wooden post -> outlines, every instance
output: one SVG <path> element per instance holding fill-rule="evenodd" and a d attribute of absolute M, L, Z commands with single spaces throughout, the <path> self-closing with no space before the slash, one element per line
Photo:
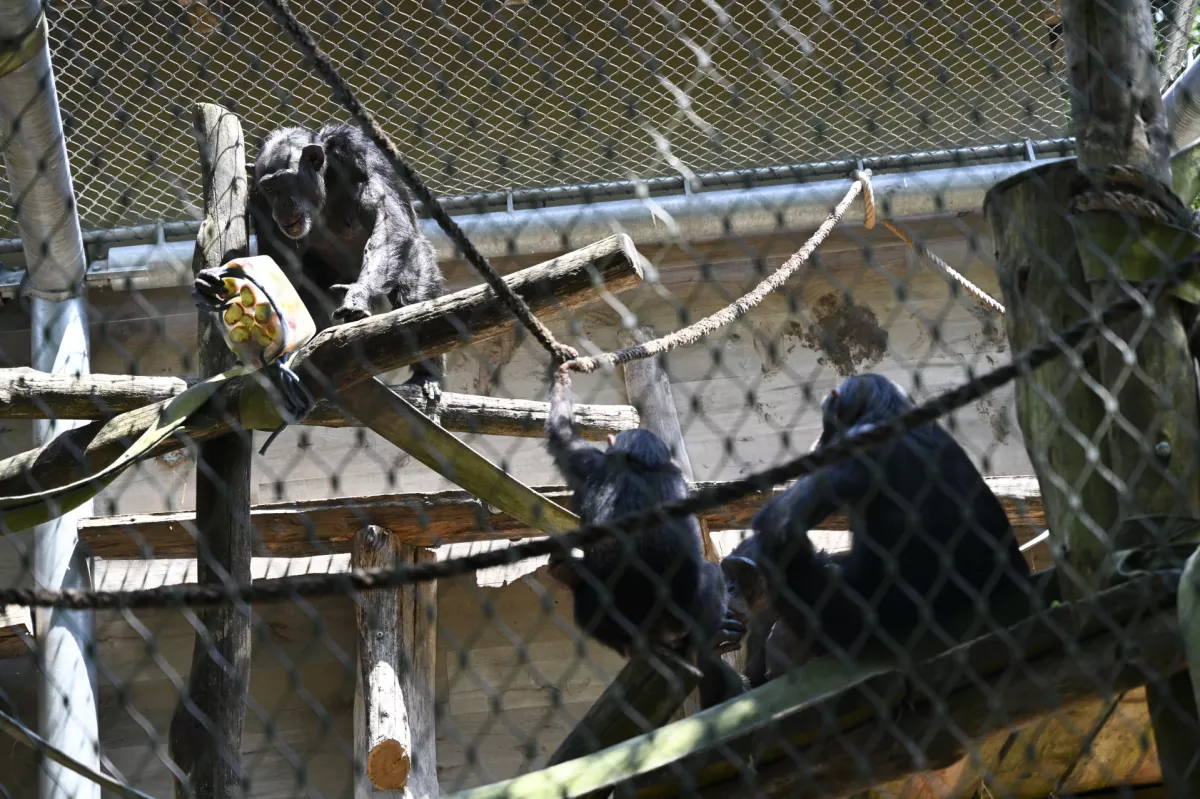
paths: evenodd
<path fill-rule="evenodd" d="M 437 581 L 429 581 L 404 587 L 401 599 L 399 621 L 402 653 L 407 653 L 409 659 L 404 681 L 405 695 L 408 699 L 410 737 L 412 744 L 412 770 L 407 788 L 414 799 L 439 799 L 436 745 L 436 698 L 435 694 L 437 637 Z M 435 549 L 396 546 L 397 558 L 400 562 L 414 564 L 436 560 Z"/>
<path fill-rule="evenodd" d="M 1118 512 L 1115 491 L 1097 470 L 1090 468 L 1086 443 L 1101 444 L 1106 414 L 1103 401 L 1087 384 L 1087 378 L 1100 379 L 1094 349 L 1083 352 L 1079 361 L 1063 355 L 1015 383 L 1017 418 L 1038 481 L 1053 548 L 1069 553 L 1068 561 L 1060 565 L 1064 595 L 1080 595 L 1080 586 L 1093 585 L 1108 548 L 1107 533 L 1115 527 Z M 1088 290 L 1074 236 L 1065 212 L 1077 171 L 1074 162 L 1063 161 L 1036 166 L 994 186 L 985 197 L 984 212 L 993 232 L 997 275 L 1004 299 L 1007 336 L 1013 351 L 1020 351 L 1043 341 L 1089 314 Z"/>
<path fill-rule="evenodd" d="M 1097 309 L 1124 295 L 1124 280 L 1136 281 L 1168 267 L 1155 253 L 1133 250 L 1161 221 L 1135 211 L 1129 196 L 1155 206 L 1182 231 L 1191 228 L 1190 216 L 1181 206 L 1172 213 L 1155 192 L 1169 193 L 1172 180 L 1167 119 L 1163 110 L 1151 10 L 1148 0 L 1063 0 L 1064 44 L 1073 120 L 1077 136 L 1078 168 L 1089 180 L 1084 189 L 1103 202 L 1070 213 L 1087 280 L 1086 294 Z M 1106 435 L 1092 444 L 1102 447 L 1102 460 L 1120 482 L 1116 524 L 1108 529 L 1110 550 L 1139 550 L 1151 559 L 1182 544 L 1194 547 L 1200 527 L 1200 481 L 1195 480 L 1196 432 L 1200 422 L 1195 371 L 1180 303 L 1167 297 L 1150 320 L 1134 314 L 1112 324 L 1096 346 L 1095 363 L 1100 382 L 1117 406 L 1107 415 Z M 1149 683 L 1146 693 L 1169 797 L 1200 796 L 1200 769 L 1191 761 L 1200 747 L 1200 729 L 1188 677 Z M 1131 184 L 1124 175 L 1114 193 L 1110 168 L 1135 169 L 1143 185 Z M 1106 240 L 1120 222 L 1130 234 L 1125 241 Z M 1102 265 L 1089 267 L 1088 260 L 1098 247 L 1104 254 Z M 1102 580 L 1114 575 L 1111 561 L 1094 574 Z M 1095 211 L 1109 207 L 1121 209 L 1111 220 Z M 1061 475 L 1069 485 L 1074 475 Z M 1150 180 L 1167 187 L 1157 190 Z"/>
<path fill-rule="evenodd" d="M 241 749 L 248 694 L 251 645 L 249 616 L 245 610 L 232 603 L 198 612 L 204 628 L 195 638 L 188 684 L 188 697 L 214 730 L 211 734 L 182 700 L 171 719 L 170 755 L 189 778 L 191 795 L 204 799 L 242 796 L 243 775 Z M 198 580 L 202 583 L 247 582 L 251 580 L 250 479 L 252 452 L 251 434 L 233 422 L 230 433 L 199 445 L 196 495 Z M 193 262 L 193 272 L 248 255 L 247 188 L 243 135 L 238 117 L 217 105 L 201 104 L 196 107 L 195 126 L 204 178 L 205 218 L 198 236 Z M 219 374 L 235 363 L 211 315 L 202 312 L 199 321 L 199 373 L 203 377 Z M 177 781 L 177 796 L 183 792 Z"/>
<path fill-rule="evenodd" d="M 638 411 L 641 428 L 653 432 L 663 440 L 689 483 L 696 482 L 683 435 L 668 375 L 658 357 L 632 361 L 623 365 L 627 401 Z M 655 339 L 655 331 L 649 326 L 640 326 L 636 330 L 622 333 L 622 347 Z M 720 559 L 711 537 L 707 522 L 700 519 L 702 551 L 706 560 L 716 562 Z M 726 654 L 722 658 L 741 673 L 744 665 L 742 651 Z M 700 709 L 698 697 L 694 692 L 683 705 L 682 715 L 690 715 Z"/>
<path fill-rule="evenodd" d="M 436 765 L 436 731 L 434 725 L 434 660 L 436 655 L 435 582 L 419 586 L 365 592 L 359 597 L 356 612 L 358 627 L 358 668 L 354 709 L 355 762 L 363 770 L 355 785 L 355 799 L 381 799 L 385 797 L 413 799 L 438 796 Z M 398 560 L 409 564 L 430 558 L 433 552 L 398 546 L 386 529 L 372 525 L 357 531 L 351 560 L 354 570 L 392 568 Z"/>

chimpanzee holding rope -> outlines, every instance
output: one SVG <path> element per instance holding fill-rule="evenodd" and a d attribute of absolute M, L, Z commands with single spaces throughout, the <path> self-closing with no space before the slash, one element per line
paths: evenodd
<path fill-rule="evenodd" d="M 666 520 L 631 534 L 610 537 L 584 547 L 582 558 L 552 556 L 551 575 L 573 592 L 575 623 L 596 640 L 627 657 L 633 656 L 638 638 L 692 658 L 701 671 L 700 698 L 702 707 L 712 706 L 741 693 L 745 686 L 739 675 L 716 655 L 719 651 L 739 644 L 745 627 L 728 613 L 725 581 L 718 565 L 703 559 L 699 524 L 694 516 Z M 649 430 L 626 430 L 609 439 L 610 448 L 603 452 L 580 438 L 572 428 L 573 402 L 568 382 L 562 378 L 553 388 L 547 425 L 548 448 L 574 494 L 573 505 L 584 524 L 605 523 L 630 512 L 687 496 L 690 488 L 663 441 Z"/>

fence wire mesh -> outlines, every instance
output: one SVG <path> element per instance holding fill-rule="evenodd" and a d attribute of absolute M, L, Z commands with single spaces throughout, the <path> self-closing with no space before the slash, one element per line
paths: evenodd
<path fill-rule="evenodd" d="M 296 2 L 289 7 L 461 230 L 445 229 L 428 200 L 410 215 L 406 183 L 304 58 L 270 1 L 61 2 L 0 8 L 0 125 L 10 206 L 0 247 L 0 794 L 13 797 L 730 796 L 965 797 L 1200 796 L 1200 729 L 1188 664 L 1196 581 L 1185 562 L 1198 542 L 1197 411 L 1195 167 L 1081 180 L 1073 160 L 1072 109 L 1057 2 L 827 2 Z M 1192 61 L 1195 0 L 1137 6 L 1152 17 L 1159 93 Z M 548 346 L 557 342 L 602 365 L 561 376 Z M 516 293 L 484 290 L 469 241 Z M 765 297 L 749 294 L 780 268 L 797 271 Z M 656 351 L 657 338 L 693 325 L 698 333 Z M 350 128 L 272 136 L 283 126 Z M 516 318 L 522 306 L 547 324 L 547 333 Z M 1094 80 L 1126 79 L 1116 63 Z M 938 421 L 904 428 L 904 413 Z"/>

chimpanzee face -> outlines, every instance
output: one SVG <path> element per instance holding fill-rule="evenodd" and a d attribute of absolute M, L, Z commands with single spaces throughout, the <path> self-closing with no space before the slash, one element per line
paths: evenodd
<path fill-rule="evenodd" d="M 255 165 L 256 182 L 259 190 L 270 203 L 275 224 L 291 239 L 302 239 L 312 231 L 314 221 L 324 205 L 326 195 L 324 183 L 325 155 L 323 145 L 312 140 L 309 131 L 281 130 L 265 143 Z"/>

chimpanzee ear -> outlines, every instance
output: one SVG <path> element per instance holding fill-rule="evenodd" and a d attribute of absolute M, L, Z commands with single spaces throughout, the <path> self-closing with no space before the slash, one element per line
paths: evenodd
<path fill-rule="evenodd" d="M 324 165 L 325 161 L 325 152 L 322 144 L 314 143 L 305 146 L 302 151 L 301 158 L 301 162 L 315 171 L 320 171 Z"/>

